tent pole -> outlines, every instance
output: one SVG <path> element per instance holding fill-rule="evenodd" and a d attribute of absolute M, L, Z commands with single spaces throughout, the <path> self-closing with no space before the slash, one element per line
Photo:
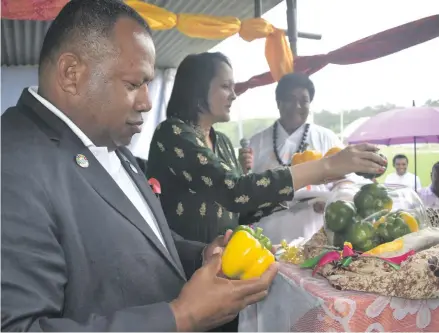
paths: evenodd
<path fill-rule="evenodd" d="M 290 45 L 291 50 L 293 54 L 293 56 L 297 56 L 297 41 L 298 37 L 297 26 L 297 4 L 296 0 L 286 0 L 287 9 L 287 13 L 288 37 Z"/>
<path fill-rule="evenodd" d="M 260 18 L 262 14 L 262 0 L 254 0 L 254 17 L 256 18 Z"/>
<path fill-rule="evenodd" d="M 415 173 L 415 177 L 414 182 L 415 180 L 415 190 L 417 193 L 417 152 L 416 137 L 414 137 L 414 155 L 415 171 L 414 169 Z"/>

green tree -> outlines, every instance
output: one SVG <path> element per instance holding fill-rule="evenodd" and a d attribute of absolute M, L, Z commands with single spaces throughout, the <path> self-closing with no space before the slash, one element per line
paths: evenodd
<path fill-rule="evenodd" d="M 425 102 L 425 106 L 435 107 L 439 107 L 439 99 L 437 100 L 430 99 Z"/>
<path fill-rule="evenodd" d="M 357 119 L 364 117 L 371 117 L 383 112 L 400 107 L 394 104 L 387 103 L 382 105 L 372 106 L 368 106 L 361 109 L 343 110 L 343 122 L 345 127 Z M 336 113 L 325 110 L 323 110 L 314 114 L 314 122 L 319 125 L 332 130 L 336 133 L 340 133 L 340 113 Z M 276 119 L 274 118 L 265 118 L 261 119 L 249 119 L 243 120 L 243 133 L 244 137 L 249 138 L 266 128 L 272 125 Z M 239 123 L 235 121 L 232 121 L 227 123 L 216 124 L 214 127 L 228 136 L 231 140 L 235 148 L 240 147 Z M 428 99 L 425 103 L 426 106 L 439 107 L 439 100 Z"/>

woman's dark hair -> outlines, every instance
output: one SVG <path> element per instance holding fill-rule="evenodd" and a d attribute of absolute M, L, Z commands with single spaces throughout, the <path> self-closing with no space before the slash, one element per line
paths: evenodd
<path fill-rule="evenodd" d="M 291 73 L 283 76 L 279 81 L 275 92 L 277 101 L 284 101 L 293 89 L 299 88 L 303 88 L 308 90 L 310 98 L 310 101 L 312 101 L 314 97 L 315 93 L 315 88 L 313 83 L 306 74 L 299 73 Z"/>
<path fill-rule="evenodd" d="M 187 56 L 180 64 L 177 70 L 174 83 L 173 88 L 167 108 L 167 118 L 175 117 L 192 124 L 197 124 L 198 120 L 199 114 L 203 112 L 209 111 L 208 99 L 208 95 L 210 84 L 217 73 L 218 64 L 224 63 L 231 67 L 231 64 L 227 57 L 221 53 L 206 53 L 195 54 Z"/>

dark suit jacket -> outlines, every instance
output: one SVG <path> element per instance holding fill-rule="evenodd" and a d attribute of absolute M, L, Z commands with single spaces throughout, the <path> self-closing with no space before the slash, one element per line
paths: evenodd
<path fill-rule="evenodd" d="M 93 155 L 64 123 L 25 90 L 16 106 L 7 110 L 1 118 L 1 196 L 1 270 L 1 301 L 2 330 L 24 331 L 176 331 L 175 319 L 168 303 L 177 297 L 188 276 L 201 265 L 201 252 L 204 244 L 186 241 L 170 231 L 158 200 L 150 189 L 134 158 L 126 148 L 116 152 L 149 205 L 158 223 L 169 252 L 163 246 L 137 210 Z M 90 167 L 82 168 L 74 161 L 77 154 L 86 155 Z M 134 173 L 127 163 L 137 166 L 139 173 Z"/>

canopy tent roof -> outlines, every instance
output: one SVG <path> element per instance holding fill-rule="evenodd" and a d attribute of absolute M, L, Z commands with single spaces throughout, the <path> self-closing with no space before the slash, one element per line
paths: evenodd
<path fill-rule="evenodd" d="M 50 21 L 30 21 L 1 19 L 1 66 L 37 65 L 40 50 L 44 36 L 50 24 Z M 222 40 L 207 40 L 187 37 L 175 29 L 165 31 L 152 31 L 157 51 L 157 67 L 162 68 L 177 67 L 187 54 L 208 51 Z M 219 16 L 233 16 L 242 19 L 254 17 L 254 0 L 152 0 L 146 1 L 175 13 L 186 13 L 203 14 Z M 262 13 L 267 12 L 283 0 L 262 0 Z"/>

